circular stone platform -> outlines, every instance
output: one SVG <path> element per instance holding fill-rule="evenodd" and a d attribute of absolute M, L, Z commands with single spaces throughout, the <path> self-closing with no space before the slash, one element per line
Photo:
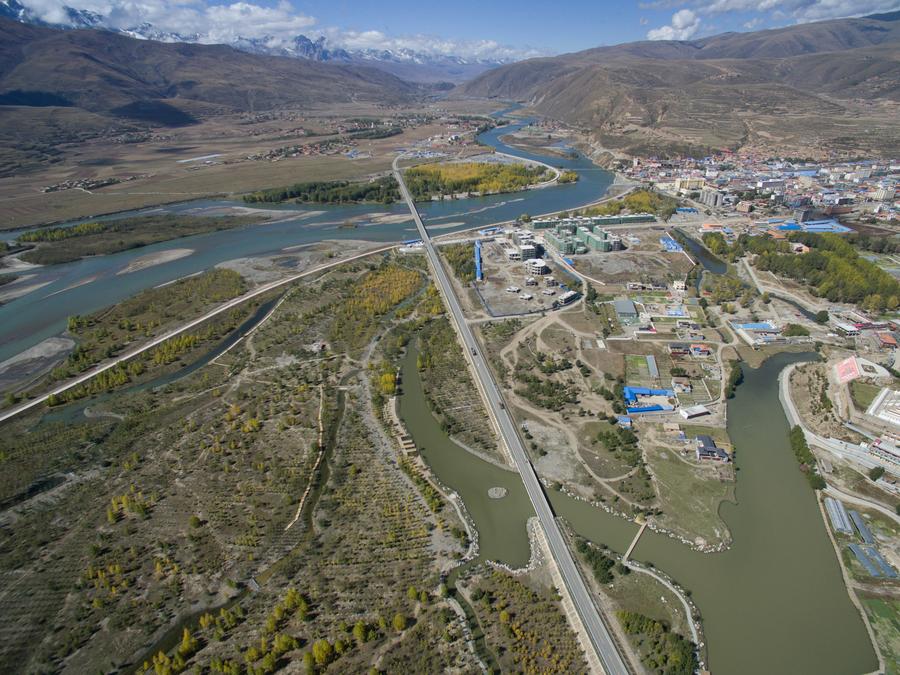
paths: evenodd
<path fill-rule="evenodd" d="M 488 496 L 493 499 L 500 499 L 505 497 L 508 493 L 507 489 L 502 487 L 491 487 L 488 491 Z"/>

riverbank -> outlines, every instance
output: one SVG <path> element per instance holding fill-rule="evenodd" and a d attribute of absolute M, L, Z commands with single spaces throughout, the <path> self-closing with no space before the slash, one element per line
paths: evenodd
<path fill-rule="evenodd" d="M 737 449 L 736 462 L 739 472 L 736 503 L 724 502 L 719 509 L 734 538 L 731 547 L 719 553 L 697 553 L 679 541 L 647 529 L 633 553 L 636 564 L 649 565 L 677 583 L 702 614 L 709 667 L 714 672 L 743 675 L 777 671 L 801 675 L 817 675 L 823 672 L 866 672 L 878 665 L 864 626 L 849 599 L 813 494 L 799 470 L 787 444 L 788 429 L 778 399 L 778 373 L 793 361 L 809 359 L 806 355 L 780 354 L 769 359 L 761 368 L 748 371 L 733 400 L 729 400 L 728 431 Z M 508 497 L 491 501 L 486 491 L 508 475 L 445 440 L 425 409 L 415 401 L 417 388 L 407 377 L 401 410 L 418 445 L 424 445 L 423 456 L 441 480 L 459 492 L 481 532 L 482 554 L 516 569 L 527 565 L 530 555 L 526 523 L 531 514 L 520 480 L 507 486 Z M 632 541 L 638 526 L 584 502 L 550 490 L 553 509 L 577 534 L 622 553 Z M 820 621 L 808 623 L 809 612 L 815 612 Z"/>

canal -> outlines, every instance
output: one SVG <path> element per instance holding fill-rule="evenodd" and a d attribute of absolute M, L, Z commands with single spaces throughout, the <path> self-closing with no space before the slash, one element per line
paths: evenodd
<path fill-rule="evenodd" d="M 632 557 L 652 564 L 689 589 L 703 616 L 711 671 L 717 675 L 756 675 L 763 673 L 792 675 L 855 674 L 875 670 L 877 662 L 861 618 L 849 598 L 815 498 L 798 467 L 788 444 L 788 426 L 778 398 L 777 374 L 788 364 L 816 358 L 811 354 L 783 354 L 772 357 L 758 370 L 749 370 L 728 409 L 728 430 L 737 450 L 737 503 L 722 503 L 721 514 L 733 534 L 732 548 L 716 555 L 696 552 L 676 540 L 647 530 Z M 403 362 L 403 390 L 399 412 L 426 460 L 441 481 L 460 494 L 479 531 L 480 557 L 522 567 L 529 557 L 525 521 L 534 514 L 517 473 L 498 468 L 461 449 L 443 433 L 428 409 L 415 365 L 415 353 L 411 350 Z M 558 492 L 549 493 L 555 511 L 579 534 L 623 553 L 638 528 L 634 524 Z M 505 487 L 509 494 L 499 501 L 488 497 L 489 487 Z"/>

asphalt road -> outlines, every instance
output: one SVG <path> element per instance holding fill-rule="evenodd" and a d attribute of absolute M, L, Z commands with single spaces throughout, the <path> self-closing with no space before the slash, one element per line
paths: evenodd
<path fill-rule="evenodd" d="M 499 430 L 510 452 L 544 532 L 550 549 L 571 599 L 605 672 L 609 675 L 628 675 L 628 670 L 594 602 L 565 542 L 551 507 L 530 461 L 512 418 L 509 414 L 489 367 L 464 316 L 454 289 L 397 167 L 398 156 L 394 161 L 394 174 L 403 196 L 413 216 L 435 275 L 436 281 L 447 302 L 451 317 L 461 338 Z"/>
<path fill-rule="evenodd" d="M 894 464 L 881 460 L 857 445 L 833 438 L 822 437 L 805 426 L 797 410 L 790 393 L 790 377 L 797 364 L 792 364 L 783 370 L 779 377 L 779 397 L 781 401 L 790 426 L 800 426 L 808 443 L 821 448 L 841 459 L 852 461 L 867 469 L 880 466 L 893 475 L 900 476 L 900 469 Z"/>

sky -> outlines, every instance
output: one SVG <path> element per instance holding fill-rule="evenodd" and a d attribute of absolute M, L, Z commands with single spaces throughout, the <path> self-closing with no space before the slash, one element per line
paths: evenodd
<path fill-rule="evenodd" d="M 538 1 L 528 0 L 458 0 L 438 3 L 419 0 L 249 0 L 232 1 L 210 0 L 19 0 L 45 20 L 58 23 L 66 22 L 64 5 L 101 13 L 110 25 L 125 29 L 147 22 L 163 30 L 184 34 L 199 33 L 202 42 L 227 42 L 239 35 L 252 38 L 267 38 L 275 45 L 301 33 L 313 38 L 324 36 L 329 45 L 353 49 L 411 49 L 436 54 L 449 54 L 492 60 L 510 60 L 575 51 L 592 47 L 648 39 L 688 40 L 729 31 L 759 30 L 812 21 L 900 10 L 900 0 L 599 0 Z"/>

